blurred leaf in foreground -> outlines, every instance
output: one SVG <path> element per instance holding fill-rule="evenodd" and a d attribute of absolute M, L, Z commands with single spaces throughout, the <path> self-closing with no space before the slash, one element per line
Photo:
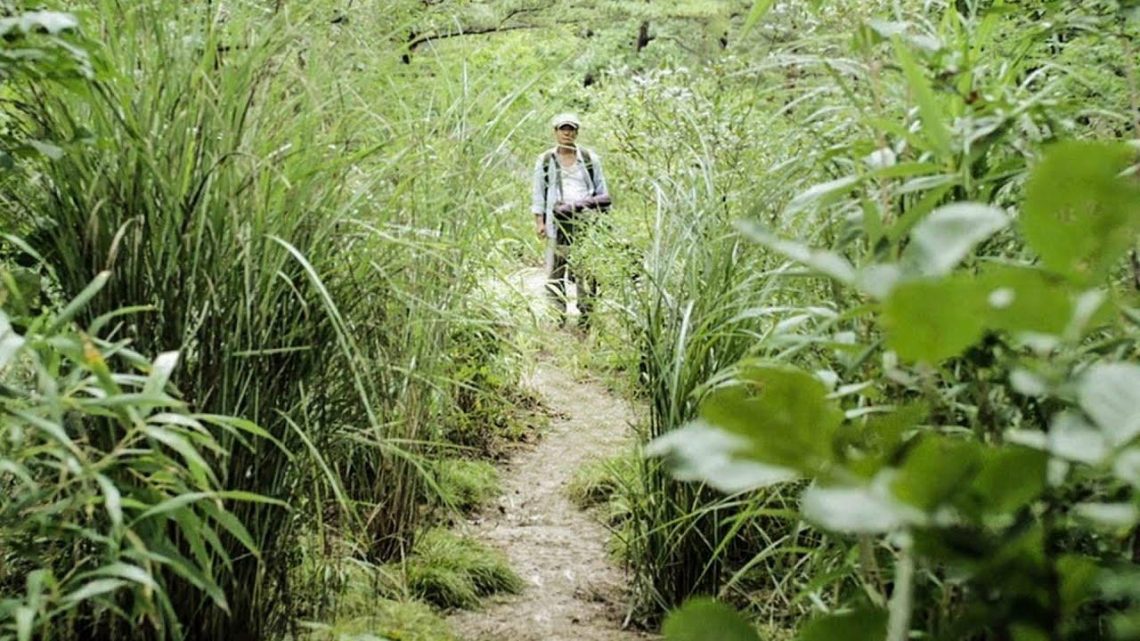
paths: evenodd
<path fill-rule="evenodd" d="M 751 625 L 746 622 L 743 617 L 730 607 L 710 599 L 695 599 L 689 601 L 679 609 L 669 615 L 662 628 L 666 641 L 761 641 L 760 637 Z"/>
<path fill-rule="evenodd" d="M 1080 141 L 1070 141 L 1051 146 L 1029 179 L 1025 204 L 1021 216 L 1021 226 L 1028 244 L 1037 252 L 1048 267 L 1081 283 L 1095 282 L 1104 278 L 1131 245 L 1140 226 L 1140 184 L 1121 175 L 1135 159 L 1136 151 L 1126 144 Z"/>

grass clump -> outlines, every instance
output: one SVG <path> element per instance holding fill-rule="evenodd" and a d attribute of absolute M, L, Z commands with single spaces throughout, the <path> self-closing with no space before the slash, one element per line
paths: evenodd
<path fill-rule="evenodd" d="M 478 543 L 441 528 L 426 531 L 417 541 L 411 555 L 406 564 L 406 585 L 413 596 L 441 608 L 475 609 L 481 597 L 497 593 L 519 593 L 523 587 L 522 579 L 511 569 L 507 561 L 501 554 Z"/>
<path fill-rule="evenodd" d="M 635 491 L 639 481 L 638 462 L 639 452 L 635 449 L 614 457 L 591 461 L 579 468 L 573 475 L 566 489 L 568 497 L 578 508 L 584 510 L 609 505 L 609 523 L 620 520 L 620 514 L 615 512 L 628 494 Z"/>
<path fill-rule="evenodd" d="M 465 512 L 471 512 L 488 502 L 500 493 L 501 487 L 498 470 L 489 462 L 464 459 L 442 459 L 435 465 L 435 478 L 439 501 L 445 506 Z"/>
<path fill-rule="evenodd" d="M 445 620 L 428 605 L 418 601 L 405 601 L 381 599 L 373 603 L 373 613 L 341 621 L 325 626 L 310 638 L 315 640 L 326 641 L 361 641 L 379 639 L 406 641 L 453 641 L 457 638 Z"/>

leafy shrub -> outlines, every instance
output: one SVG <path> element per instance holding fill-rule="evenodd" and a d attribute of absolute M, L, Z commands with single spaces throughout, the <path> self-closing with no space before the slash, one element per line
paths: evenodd
<path fill-rule="evenodd" d="M 90 57 L 78 35 L 79 22 L 73 14 L 51 11 L 17 11 L 2 1 L 0 10 L 0 77 L 22 94 L 47 86 L 59 91 L 79 88 L 95 78 L 95 73 Z M 59 158 L 65 152 L 62 147 L 67 141 L 45 138 L 48 132 L 36 131 L 29 104 L 21 101 L 14 101 L 0 116 L 0 181 L 22 173 L 14 170 L 39 161 Z M 6 207 L 0 209 L 0 220 L 8 230 L 22 228 L 29 217 L 23 203 L 13 202 L 4 197 Z"/>
<path fill-rule="evenodd" d="M 941 639 L 1075 639 L 1134 638 L 1137 599 L 1132 538 L 1137 526 L 1134 429 L 1140 396 L 1136 324 L 1123 260 L 1140 230 L 1135 148 L 1115 142 L 1054 141 L 1082 135 L 1079 101 L 1044 100 L 1056 86 L 1043 81 L 1055 68 L 1043 62 L 1060 49 L 1102 51 L 1120 45 L 1117 36 L 1134 30 L 1111 5 L 1082 8 L 1033 4 L 1050 35 L 1044 40 L 1019 17 L 968 4 L 938 8 L 944 23 L 870 21 L 855 39 L 853 51 L 864 61 L 849 100 L 876 114 L 865 133 L 837 129 L 826 153 L 839 173 L 784 199 L 781 216 L 810 212 L 835 234 L 795 241 L 754 220 L 740 226 L 756 243 L 830 285 L 830 300 L 820 289 L 800 292 L 801 306 L 833 305 L 837 322 L 793 331 L 805 348 L 789 352 L 758 339 L 752 354 L 713 376 L 696 421 L 657 440 L 651 450 L 669 456 L 676 474 L 736 494 L 810 478 L 800 497 L 801 513 L 844 552 L 838 563 L 809 583 L 804 592 L 825 600 L 827 611 L 800 626 L 800 639 L 905 639 L 918 635 Z M 1022 67 L 994 75 L 984 59 L 1014 46 L 1028 52 Z M 1099 111 L 1097 121 L 1127 122 L 1110 102 Z M 885 58 L 897 65 L 897 75 L 877 75 Z M 976 55 L 959 58 L 967 41 Z M 805 562 L 822 554 L 804 549 Z M 1085 38 L 1071 38 L 1078 23 Z"/>
<path fill-rule="evenodd" d="M 15 281 L 4 270 L 0 273 L 6 287 L 0 289 L 0 639 L 83 639 L 130 634 L 150 638 L 182 639 L 183 627 L 171 598 L 173 586 L 191 587 L 225 610 L 228 601 L 216 578 L 220 568 L 233 564 L 232 549 L 221 542 L 219 532 L 236 538 L 243 553 L 259 554 L 253 539 L 229 507 L 236 501 L 266 501 L 256 495 L 225 490 L 219 481 L 216 462 L 227 457 L 214 434 L 224 431 L 249 448 L 265 434 L 247 421 L 192 413 L 168 384 L 179 356 L 171 351 L 149 360 L 129 348 L 129 341 L 98 338 L 113 316 L 98 318 L 87 331 L 77 330 L 71 320 L 108 280 L 105 273 L 60 312 L 31 317 L 8 314 L 23 307 Z"/>

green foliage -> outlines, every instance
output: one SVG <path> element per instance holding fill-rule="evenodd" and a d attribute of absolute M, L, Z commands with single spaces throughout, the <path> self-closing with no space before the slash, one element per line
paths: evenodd
<path fill-rule="evenodd" d="M 582 510 L 600 506 L 609 506 L 611 512 L 609 520 L 613 522 L 622 509 L 621 506 L 629 492 L 635 491 L 632 486 L 639 482 L 639 455 L 635 450 L 612 458 L 589 461 L 575 471 L 565 489 L 571 501 Z"/>
<path fill-rule="evenodd" d="M 453 641 L 457 638 L 444 619 L 427 605 L 416 601 L 379 600 L 373 604 L 373 611 L 368 614 L 342 621 L 330 626 L 322 626 L 311 638 L 322 641 L 372 641 L 376 639 L 396 641 Z"/>
<path fill-rule="evenodd" d="M 218 464 L 228 457 L 215 434 L 227 432 L 251 449 L 268 435 L 246 420 L 192 413 L 169 384 L 179 355 L 168 351 L 151 360 L 132 350 L 127 340 L 100 338 L 113 314 L 98 319 L 83 332 L 72 321 L 108 281 L 105 272 L 60 312 L 26 317 L 19 290 L 8 272 L 0 270 L 0 357 L 0 567 L 0 640 L 87 638 L 84 629 L 165 639 L 182 639 L 185 621 L 172 600 L 179 590 L 190 589 L 225 610 L 229 603 L 217 577 L 234 563 L 235 546 L 225 546 L 220 536 L 232 536 L 238 553 L 260 555 L 255 541 L 234 512 L 235 504 L 272 502 L 253 493 L 228 490 L 219 483 Z"/>
<path fill-rule="evenodd" d="M 1026 241 L 1037 253 L 1047 267 L 1082 284 L 1100 283 L 1133 244 L 1140 227 L 1140 184 L 1120 177 L 1136 161 L 1137 149 L 1124 144 L 1085 142 L 1058 143 L 1048 149 L 1027 185 L 1022 225 Z"/>
<path fill-rule="evenodd" d="M 916 197 L 884 176 L 861 193 L 860 180 L 844 181 L 844 192 L 816 186 L 790 201 L 798 208 L 858 207 L 862 214 L 833 249 L 815 249 L 755 227 L 750 235 L 766 248 L 858 293 L 842 314 L 854 340 L 848 350 L 801 355 L 818 373 L 781 361 L 759 368 L 749 359 L 715 376 L 717 391 L 704 397 L 699 420 L 652 443 L 649 452 L 670 456 L 677 474 L 735 493 L 805 476 L 813 481 L 800 497 L 803 516 L 824 530 L 858 536 L 859 562 L 852 565 L 863 591 L 840 590 L 839 603 L 854 608 L 850 614 L 829 615 L 802 626 L 800 638 L 905 638 L 916 633 L 942 638 L 1108 638 L 1095 613 L 1127 611 L 1132 601 L 1113 601 L 1102 596 L 1130 550 L 1122 541 L 1091 543 L 1079 514 L 1130 529 L 1137 525 L 1133 510 L 1070 503 L 1072 495 L 1113 496 L 1135 507 L 1129 470 L 1137 407 L 1140 379 L 1125 360 L 1136 355 L 1135 324 L 1118 320 L 1130 316 L 1128 304 L 1104 293 L 1117 287 L 1118 262 L 1137 237 L 1132 148 L 1113 144 L 1073 142 L 1049 145 L 1029 170 L 1024 189 L 1001 194 L 1012 205 L 1023 199 L 1017 235 L 999 235 L 1008 222 L 1000 209 L 969 203 L 935 206 L 947 193 L 929 185 Z M 922 61 L 896 37 L 892 46 L 922 125 L 908 129 L 908 141 L 923 150 L 918 160 L 966 172 L 958 190 L 964 199 L 987 193 L 984 165 L 961 163 L 959 133 L 947 126 L 946 101 L 932 91 Z M 881 536 L 896 577 L 889 598 L 876 574 L 882 553 L 868 546 L 873 536 Z M 1044 270 L 1023 262 L 1031 251 L 1040 255 Z M 894 200 L 906 211 L 901 216 L 880 206 Z M 882 225 L 893 220 L 905 229 L 884 234 Z M 1003 138 L 994 139 L 988 152 L 999 156 Z M 867 381 L 835 386 L 850 375 Z M 887 611 L 858 605 L 867 598 Z M 926 410 L 903 404 L 919 398 Z M 1097 348 L 1106 337 L 1117 349 Z"/>
<path fill-rule="evenodd" d="M 435 528 L 419 536 L 403 570 L 407 587 L 413 596 L 441 608 L 475 609 L 481 597 L 497 593 L 517 593 L 523 589 L 522 580 L 511 569 L 502 555 L 470 539 L 464 538 L 441 528 Z"/>
<path fill-rule="evenodd" d="M 438 460 L 434 465 L 434 479 L 438 492 L 438 498 L 447 507 L 466 512 L 475 510 L 483 506 L 501 492 L 501 488 L 498 471 L 490 462 L 451 458 Z"/>
<path fill-rule="evenodd" d="M 701 410 L 680 412 L 653 431 L 649 452 L 665 454 L 677 479 L 698 480 L 734 495 L 679 502 L 669 486 L 649 485 L 646 503 L 673 506 L 648 518 L 667 534 L 661 548 L 682 545 L 673 524 L 716 544 L 693 560 L 702 572 L 665 554 L 640 557 L 658 588 L 680 574 L 685 588 L 732 596 L 762 618 L 802 614 L 780 598 L 831 612 L 801 627 L 801 638 L 1077 639 L 1110 637 L 1108 618 L 1127 628 L 1135 598 L 1110 589 L 1133 560 L 1128 541 L 1136 522 L 1130 451 L 1131 425 L 1136 326 L 1121 259 L 1136 243 L 1135 149 L 1118 143 L 1075 140 L 1135 137 L 1135 24 L 1121 20 L 1115 7 L 1035 3 L 1009 12 L 1003 3 L 896 3 L 856 13 L 839 2 L 821 7 L 802 32 L 757 48 L 731 78 L 748 77 L 755 85 L 746 89 L 705 66 L 699 71 L 727 96 L 748 95 L 761 117 L 737 119 L 745 140 L 764 142 L 737 152 L 713 132 L 716 107 L 692 76 L 638 78 L 643 93 L 676 97 L 665 109 L 636 104 L 615 135 L 637 159 L 625 185 L 646 174 L 659 184 L 638 194 L 668 212 L 645 251 L 678 245 L 671 226 L 698 227 L 673 211 L 676 205 L 723 193 L 723 216 L 747 218 L 737 228 L 764 248 L 757 258 L 746 248 L 731 251 L 735 272 L 723 284 L 715 271 L 701 269 L 702 287 L 684 290 L 645 263 L 649 281 L 625 289 L 667 291 L 662 307 L 685 312 L 689 334 L 656 333 L 684 368 L 732 352 L 719 340 L 689 353 L 689 337 L 750 332 L 751 344 L 690 382 L 683 368 L 653 369 L 653 350 L 643 348 L 642 377 Z M 809 527 L 772 519 L 773 540 L 750 538 L 758 501 L 794 493 Z M 802 15 L 760 2 L 757 34 L 788 34 Z M 1116 78 L 1077 86 L 1071 80 L 1114 50 Z M 667 109 L 676 134 L 641 122 Z M 739 312 L 714 321 L 703 313 L 714 302 Z M 731 180 L 735 172 L 765 175 L 751 187 Z M 671 256 L 675 275 L 701 263 Z M 701 107 L 699 117 L 686 110 L 689 100 Z M 713 162 L 697 148 L 719 150 Z"/>
<path fill-rule="evenodd" d="M 667 641 L 761 641 L 754 628 L 730 607 L 708 599 L 696 599 L 688 602 L 681 608 L 670 614 L 663 626 L 663 633 Z"/>
<path fill-rule="evenodd" d="M 24 100 L 32 98 L 37 88 L 50 85 L 57 90 L 81 87 L 96 76 L 88 53 L 78 35 L 79 21 L 73 14 L 51 11 L 20 11 L 0 3 L 0 54 L 0 80 L 5 82 L 4 94 L 9 100 L 0 114 L 0 169 L 5 177 L 15 171 L 17 159 L 56 160 L 64 153 L 59 140 L 45 139 L 30 126 L 35 115 L 27 112 L 28 107 Z"/>
<path fill-rule="evenodd" d="M 225 488 L 255 492 L 290 504 L 232 505 L 262 555 L 246 554 L 241 540 L 223 528 L 212 531 L 235 561 L 215 567 L 214 577 L 235 617 L 189 586 L 176 585 L 170 601 L 195 638 L 253 638 L 282 634 L 299 612 L 312 617 L 332 603 L 319 573 L 334 564 L 313 559 L 334 549 L 382 563 L 405 551 L 423 515 L 423 451 L 462 419 L 473 441 L 490 441 L 492 428 L 508 429 L 514 363 L 503 344 L 511 339 L 473 298 L 477 285 L 497 259 L 498 224 L 509 176 L 500 157 L 494 173 L 482 153 L 456 153 L 455 139 L 481 150 L 497 149 L 514 127 L 496 90 L 475 103 L 464 86 L 405 78 L 408 95 L 388 91 L 397 60 L 381 56 L 367 20 L 329 24 L 325 4 L 274 12 L 261 3 L 187 3 L 154 0 L 123 6 L 93 0 L 85 5 L 88 33 L 104 34 L 106 46 L 89 45 L 101 68 L 98 85 L 72 93 L 44 83 L 31 87 L 28 125 L 56 140 L 78 140 L 64 156 L 36 168 L 34 179 L 6 185 L 4 199 L 21 204 L 20 236 L 2 249 L 45 276 L 45 290 L 71 297 L 104 268 L 113 276 L 79 317 L 84 324 L 122 306 L 145 305 L 151 310 L 112 327 L 142 352 L 181 347 L 182 363 L 172 377 L 196 411 L 234 415 L 257 421 L 286 449 L 257 440 L 248 449 L 232 430 L 216 429 L 218 482 Z M 361 69 L 357 59 L 388 61 Z"/>
<path fill-rule="evenodd" d="M 839 638 L 848 639 L 852 641 L 874 641 L 885 638 L 887 620 L 886 613 L 877 609 L 862 607 L 851 611 L 820 616 L 807 622 L 798 637 L 798 641 L 822 641 Z"/>
<path fill-rule="evenodd" d="M 470 320 L 455 324 L 450 341 L 452 348 L 449 358 L 449 381 L 455 387 L 454 411 L 448 418 L 448 425 L 442 436 L 452 443 L 476 448 L 486 455 L 497 455 L 504 443 L 519 440 L 527 428 L 528 412 L 538 406 L 540 401 L 518 383 L 517 374 L 519 352 L 513 346 L 508 323 L 480 307 L 475 307 Z M 484 321 L 480 315 L 491 316 Z"/>

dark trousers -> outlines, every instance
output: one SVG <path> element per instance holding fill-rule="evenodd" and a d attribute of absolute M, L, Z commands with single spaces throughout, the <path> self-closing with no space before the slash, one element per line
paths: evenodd
<path fill-rule="evenodd" d="M 574 282 L 577 286 L 578 295 L 577 302 L 580 313 L 579 323 L 584 325 L 589 323 L 590 314 L 593 310 L 597 287 L 596 280 L 572 265 L 569 261 L 569 257 L 575 234 L 580 232 L 581 221 L 556 219 L 556 237 L 549 250 L 552 254 L 548 258 L 549 269 L 547 284 L 547 290 L 559 315 L 560 322 L 565 322 L 568 305 L 566 292 L 568 282 Z"/>

